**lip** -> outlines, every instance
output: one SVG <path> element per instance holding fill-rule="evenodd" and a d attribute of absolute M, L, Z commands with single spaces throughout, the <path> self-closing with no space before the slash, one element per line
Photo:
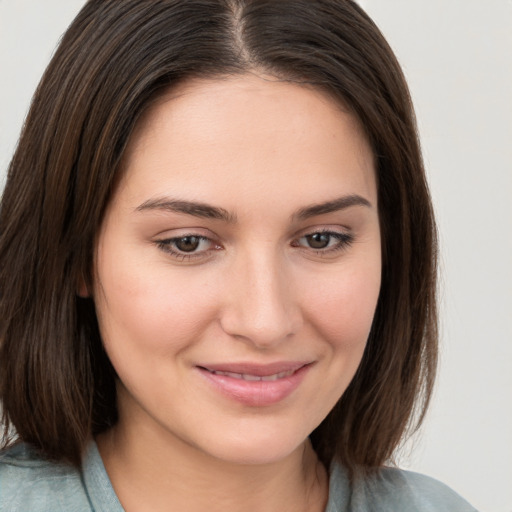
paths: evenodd
<path fill-rule="evenodd" d="M 273 405 L 282 401 L 295 391 L 313 364 L 312 362 L 295 362 L 278 362 L 262 365 L 247 363 L 228 363 L 201 365 L 195 366 L 200 373 L 214 389 L 227 397 L 244 405 L 252 407 L 263 407 Z"/>

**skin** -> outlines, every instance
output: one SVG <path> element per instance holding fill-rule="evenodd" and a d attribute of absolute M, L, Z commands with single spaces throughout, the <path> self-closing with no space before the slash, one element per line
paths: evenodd
<path fill-rule="evenodd" d="M 327 497 L 327 475 L 307 439 L 345 391 L 360 363 L 372 322 L 380 287 L 381 260 L 376 181 L 372 153 L 356 119 L 323 93 L 312 88 L 253 74 L 223 79 L 188 81 L 153 104 L 137 127 L 126 154 L 124 172 L 108 208 L 98 238 L 93 295 L 106 350 L 118 375 L 119 424 L 96 440 L 108 473 L 125 510 L 249 511 L 324 510 Z M 243 403 L 218 391 L 197 367 L 233 362 L 260 364 L 298 360 L 309 365 L 297 388 L 279 402 L 261 406 Z M 176 201 L 213 204 L 226 218 L 208 218 L 193 212 L 175 211 Z M 310 206 L 358 196 L 356 200 L 323 213 Z"/>

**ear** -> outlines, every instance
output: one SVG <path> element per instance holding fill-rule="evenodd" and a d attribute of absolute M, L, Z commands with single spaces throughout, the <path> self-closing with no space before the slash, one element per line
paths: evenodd
<path fill-rule="evenodd" d="M 77 291 L 76 292 L 79 297 L 84 298 L 90 298 L 91 296 L 89 289 L 89 288 L 83 275 L 81 275 L 78 281 L 77 287 Z"/>

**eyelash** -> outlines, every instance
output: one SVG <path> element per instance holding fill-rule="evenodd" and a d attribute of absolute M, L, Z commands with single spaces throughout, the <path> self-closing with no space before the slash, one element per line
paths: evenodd
<path fill-rule="evenodd" d="M 338 242 L 334 246 L 320 249 L 315 249 L 312 247 L 304 247 L 304 248 L 313 250 L 318 256 L 323 256 L 335 253 L 346 249 L 354 242 L 354 236 L 351 234 L 325 229 L 305 234 L 292 243 L 292 246 L 297 247 L 301 247 L 298 243 L 298 241 L 316 235 L 326 235 Z"/>
<path fill-rule="evenodd" d="M 180 241 L 189 238 L 194 238 L 200 242 L 209 242 L 220 250 L 220 245 L 216 245 L 210 238 L 197 234 L 191 233 L 180 236 L 156 241 L 157 247 L 163 251 L 180 260 L 181 261 L 189 261 L 196 258 L 204 257 L 206 251 L 197 252 L 191 252 L 189 253 L 174 249 L 172 245 Z"/>
<path fill-rule="evenodd" d="M 354 242 L 354 235 L 330 230 L 317 230 L 303 235 L 293 241 L 291 245 L 298 248 L 303 248 L 307 250 L 312 250 L 317 256 L 326 256 L 346 249 Z M 174 244 L 187 238 L 195 238 L 199 243 L 204 242 L 208 242 L 215 247 L 213 250 L 218 250 L 222 248 L 219 244 L 215 244 L 210 238 L 201 235 L 190 233 L 182 236 L 159 240 L 156 241 L 156 244 L 159 249 L 182 261 L 189 261 L 198 258 L 204 257 L 206 253 L 213 249 L 209 249 L 198 252 L 192 252 L 188 253 L 172 248 Z M 338 241 L 334 246 L 325 248 L 316 249 L 299 244 L 300 239 L 301 240 L 316 235 L 326 235 Z"/>

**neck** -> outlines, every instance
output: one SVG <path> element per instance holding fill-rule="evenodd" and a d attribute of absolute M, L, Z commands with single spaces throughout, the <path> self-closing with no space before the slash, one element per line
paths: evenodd
<path fill-rule="evenodd" d="M 283 460 L 264 464 L 242 464 L 218 460 L 175 438 L 161 438 L 153 432 L 133 431 L 117 426 L 97 438 L 98 447 L 113 486 L 126 512 L 150 510 L 154 512 L 174 510 L 221 512 L 275 512 L 285 510 L 320 512 L 325 508 L 328 490 L 327 475 L 308 440 Z"/>

